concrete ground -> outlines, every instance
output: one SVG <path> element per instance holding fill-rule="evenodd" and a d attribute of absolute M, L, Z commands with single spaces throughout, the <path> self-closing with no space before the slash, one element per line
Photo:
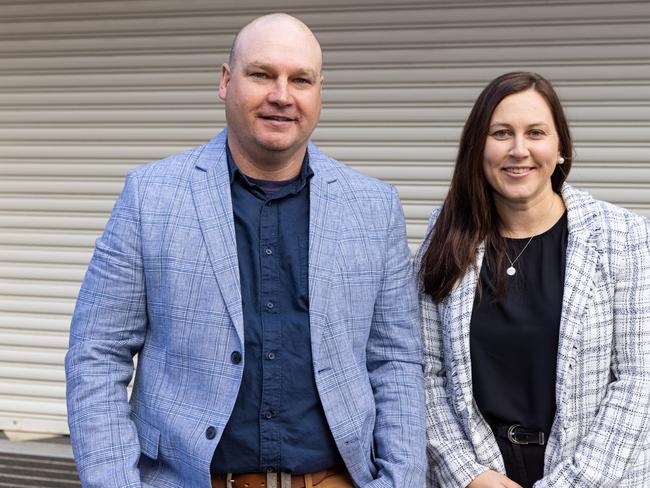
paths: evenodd
<path fill-rule="evenodd" d="M 21 442 L 8 440 L 0 431 L 0 488 L 81 488 L 68 439 L 64 436 L 40 441 L 29 441 Z"/>

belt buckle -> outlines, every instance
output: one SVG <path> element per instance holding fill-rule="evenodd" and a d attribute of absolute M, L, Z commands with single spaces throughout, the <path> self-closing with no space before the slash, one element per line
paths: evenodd
<path fill-rule="evenodd" d="M 518 424 L 513 424 L 508 428 L 507 433 L 507 437 L 509 441 L 513 444 L 518 445 L 527 445 L 532 443 L 526 440 L 520 440 L 515 437 L 515 430 L 522 425 Z M 537 441 L 533 442 L 539 445 L 545 445 L 544 433 L 539 431 Z"/>
<path fill-rule="evenodd" d="M 280 475 L 281 488 L 291 488 L 292 476 L 290 473 L 285 472 L 281 472 Z"/>
<path fill-rule="evenodd" d="M 513 444 L 518 445 L 526 445 L 529 443 L 527 442 L 522 442 L 515 438 L 515 431 L 519 426 L 520 428 L 520 424 L 513 424 L 508 428 L 507 433 L 507 437 L 509 441 Z"/>
<path fill-rule="evenodd" d="M 267 472 L 266 475 L 266 487 L 269 488 L 277 488 L 277 477 L 276 472 L 272 471 L 273 472 Z"/>
<path fill-rule="evenodd" d="M 285 472 L 275 473 L 277 472 L 266 472 L 266 484 L 267 488 L 278 488 L 277 479 L 278 481 L 278 473 L 280 476 L 280 488 L 291 488 L 292 474 Z"/>

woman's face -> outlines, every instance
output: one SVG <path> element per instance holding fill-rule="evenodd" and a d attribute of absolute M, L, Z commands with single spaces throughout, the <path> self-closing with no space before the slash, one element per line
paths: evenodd
<path fill-rule="evenodd" d="M 537 92 L 531 89 L 507 96 L 498 104 L 491 118 L 484 149 L 483 170 L 486 178 L 494 192 L 496 204 L 532 206 L 553 198 L 551 177 L 560 157 L 559 140 L 551 111 L 545 99 Z"/>

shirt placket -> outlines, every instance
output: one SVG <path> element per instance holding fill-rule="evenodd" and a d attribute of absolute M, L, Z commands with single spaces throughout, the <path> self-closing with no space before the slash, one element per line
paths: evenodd
<path fill-rule="evenodd" d="M 266 471 L 276 471 L 281 463 L 281 444 L 279 422 L 282 378 L 282 374 L 279 354 L 282 334 L 281 327 L 282 308 L 280 284 L 279 239 L 279 201 L 268 199 L 260 211 L 260 230 L 259 253 L 261 274 L 260 293 L 262 333 L 262 396 L 260 408 L 260 467 Z"/>

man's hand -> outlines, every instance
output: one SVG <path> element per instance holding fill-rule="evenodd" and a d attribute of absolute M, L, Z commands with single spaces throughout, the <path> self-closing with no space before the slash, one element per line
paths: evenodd
<path fill-rule="evenodd" d="M 519 484 L 513 481 L 506 476 L 492 470 L 489 470 L 482 473 L 473 480 L 466 488 L 523 488 Z"/>

